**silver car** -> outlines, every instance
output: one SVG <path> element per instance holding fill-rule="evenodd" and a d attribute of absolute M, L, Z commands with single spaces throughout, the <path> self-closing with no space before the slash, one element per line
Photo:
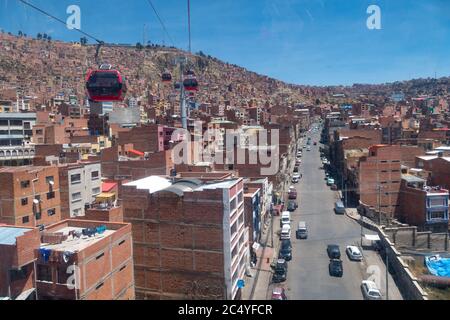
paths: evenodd
<path fill-rule="evenodd" d="M 363 257 L 358 247 L 354 246 L 347 246 L 346 248 L 346 252 L 350 260 L 357 261 L 361 261 Z"/>
<path fill-rule="evenodd" d="M 377 287 L 375 283 L 375 282 L 368 280 L 363 280 L 361 284 L 361 288 L 363 293 L 364 298 L 368 300 L 382 300 L 382 296 L 380 291 Z"/>

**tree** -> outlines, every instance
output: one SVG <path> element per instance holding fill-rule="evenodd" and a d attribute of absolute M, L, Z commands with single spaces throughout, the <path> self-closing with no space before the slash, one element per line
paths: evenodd
<path fill-rule="evenodd" d="M 88 39 L 86 37 L 82 37 L 81 39 L 80 37 L 80 41 L 81 45 L 86 45 L 88 43 Z"/>
<path fill-rule="evenodd" d="M 47 36 L 47 39 L 50 43 L 52 39 L 51 36 Z"/>
<path fill-rule="evenodd" d="M 47 37 L 48 37 L 46 33 L 43 34 L 43 39 L 47 39 Z"/>
<path fill-rule="evenodd" d="M 142 44 L 139 42 L 136 44 L 136 48 L 139 50 L 142 50 L 143 48 Z"/>
<path fill-rule="evenodd" d="M 21 32 L 19 29 L 18 34 L 18 36 L 21 37 L 23 36 L 22 30 Z"/>
<path fill-rule="evenodd" d="M 42 36 L 43 37 L 41 33 L 38 33 L 37 35 L 37 39 L 40 40 L 42 40 Z"/>

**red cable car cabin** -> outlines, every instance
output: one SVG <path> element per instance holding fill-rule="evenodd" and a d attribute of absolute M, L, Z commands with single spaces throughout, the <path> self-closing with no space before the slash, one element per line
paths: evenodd
<path fill-rule="evenodd" d="M 123 101 L 127 90 L 124 77 L 122 77 L 119 71 L 115 70 L 104 70 L 101 66 L 100 70 L 96 70 L 88 72 L 86 83 L 86 87 L 90 100 L 98 102 Z"/>
<path fill-rule="evenodd" d="M 198 82 L 196 78 L 194 77 L 189 77 L 185 79 L 183 83 L 185 91 L 198 91 Z"/>

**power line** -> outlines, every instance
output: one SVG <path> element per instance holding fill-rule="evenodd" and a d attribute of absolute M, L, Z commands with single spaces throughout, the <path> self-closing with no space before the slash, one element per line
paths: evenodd
<path fill-rule="evenodd" d="M 24 0 L 17 0 L 24 4 L 30 7 L 47 16 L 57 21 L 66 26 L 67 25 L 66 22 L 62 20 L 32 4 Z M 75 28 L 73 29 L 88 37 L 94 40 L 100 44 L 103 44 L 104 42 L 89 34 L 77 28 Z"/>
<path fill-rule="evenodd" d="M 168 37 L 170 41 L 171 41 L 174 46 L 175 44 L 173 40 L 167 30 L 164 23 L 161 18 L 156 9 L 151 0 L 147 0 L 147 1 L 152 8 L 162 27 L 165 33 Z"/>

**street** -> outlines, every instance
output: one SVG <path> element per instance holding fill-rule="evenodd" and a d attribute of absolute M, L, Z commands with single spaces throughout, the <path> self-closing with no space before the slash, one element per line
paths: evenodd
<path fill-rule="evenodd" d="M 350 261 L 345 253 L 346 245 L 360 245 L 361 228 L 359 224 L 345 215 L 336 215 L 333 210 L 334 204 L 338 197 L 338 193 L 330 189 L 326 184 L 324 171 L 320 169 L 321 165 L 319 145 L 315 146 L 311 143 L 311 152 L 304 149 L 300 171 L 304 175 L 296 186 L 299 206 L 292 216 L 291 226 L 292 230 L 291 240 L 293 247 L 292 251 L 293 257 L 289 264 L 287 281 L 282 285 L 286 290 L 287 295 L 290 300 L 359 300 L 363 299 L 360 287 L 362 280 L 367 279 L 370 275 L 366 273 L 368 267 L 375 265 L 379 268 L 381 292 L 385 300 L 385 266 L 381 259 L 375 251 L 369 250 L 362 251 L 364 258 L 362 262 L 356 262 Z M 344 273 L 342 278 L 330 277 L 328 270 L 329 259 L 326 250 L 327 244 L 339 244 Z M 308 229 L 308 240 L 296 240 L 295 231 L 299 221 L 305 221 Z M 401 296 L 391 276 L 389 282 L 389 299 L 401 299 Z M 310 133 L 313 142 L 319 140 L 320 132 Z M 305 138 L 299 147 L 307 143 Z M 367 229 L 363 233 L 372 234 Z"/>

